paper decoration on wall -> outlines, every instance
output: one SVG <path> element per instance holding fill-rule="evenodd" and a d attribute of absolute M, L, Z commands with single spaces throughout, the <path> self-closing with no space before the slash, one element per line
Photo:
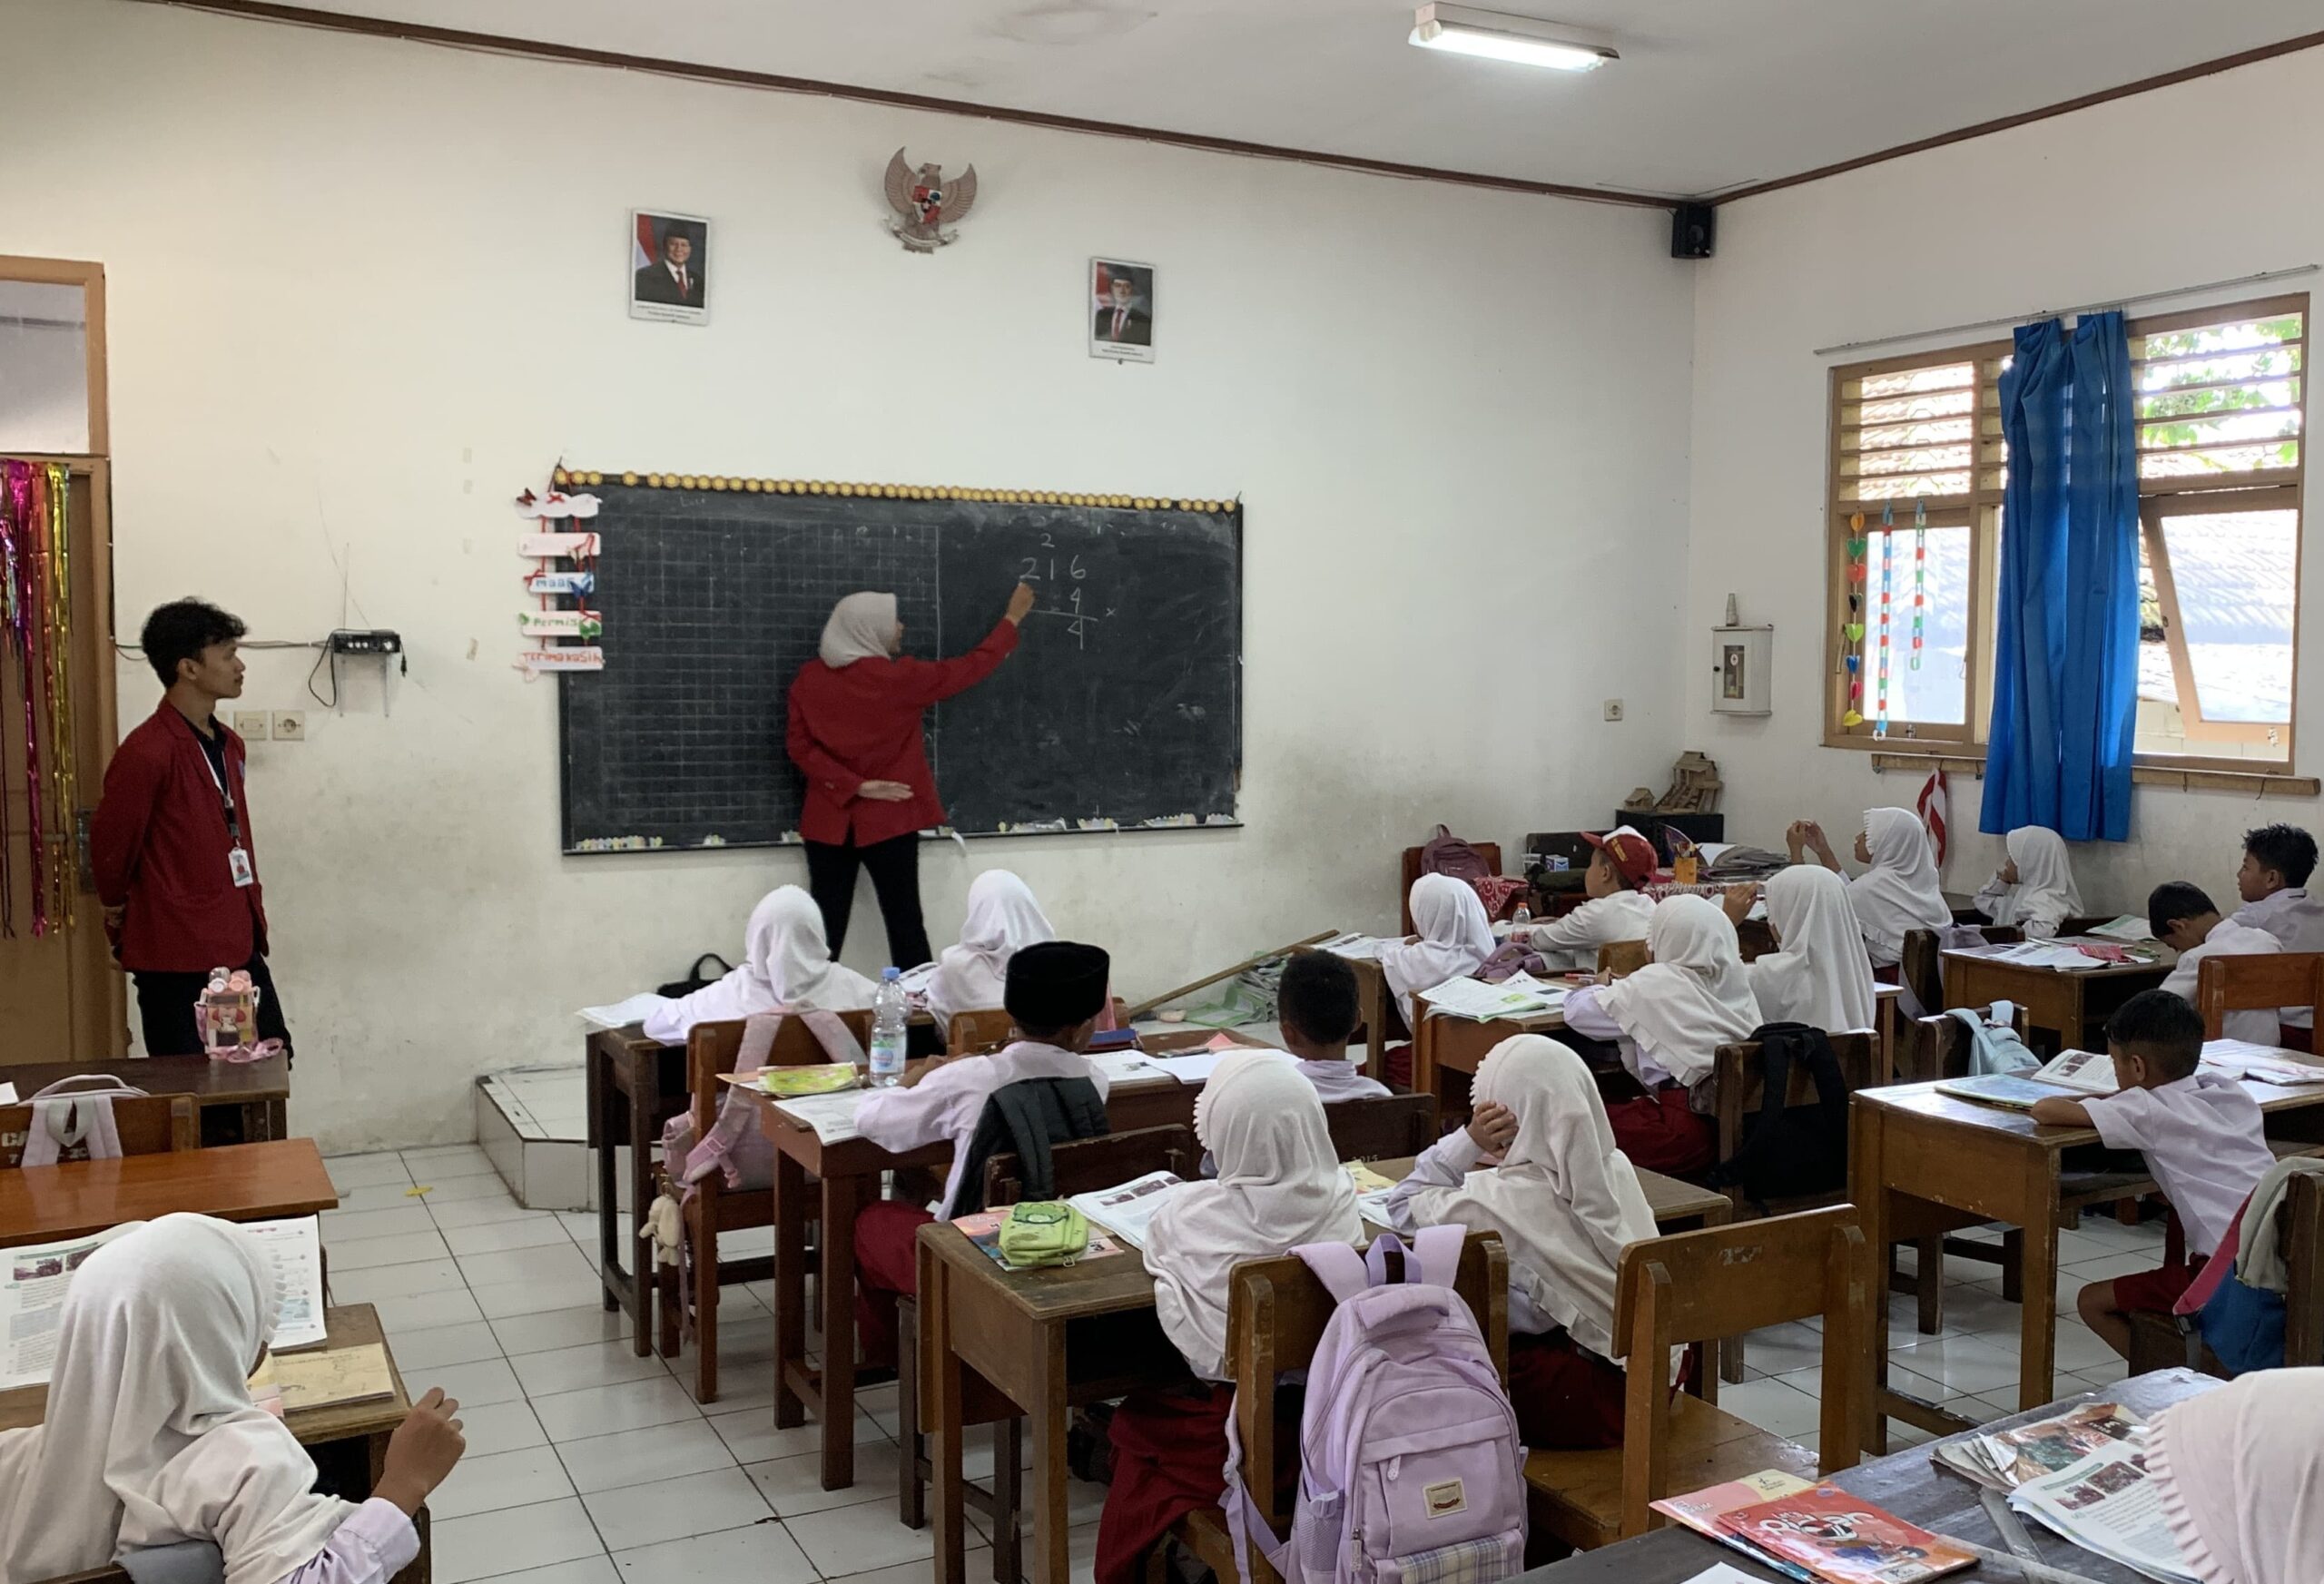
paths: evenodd
<path fill-rule="evenodd" d="M 601 504 L 596 496 L 552 490 L 539 496 L 528 489 L 516 498 L 516 508 L 541 530 L 518 536 L 517 554 L 536 559 L 536 567 L 522 577 L 526 588 L 538 602 L 537 609 L 518 612 L 519 632 L 531 640 L 596 639 L 604 632 L 602 615 L 589 606 L 586 597 L 595 592 L 594 560 L 599 551 L 599 535 L 576 526 L 596 518 Z M 528 681 L 545 673 L 603 670 L 603 650 L 593 644 L 550 644 L 520 652 L 515 665 Z M 583 564 L 572 568 L 551 567 L 550 561 L 575 560 Z M 562 468 L 555 475 L 558 485 L 567 481 Z M 570 606 L 553 603 L 570 599 Z"/>
<path fill-rule="evenodd" d="M 1909 668 L 1917 672 L 1922 666 L 1925 626 L 1927 521 L 1925 502 L 1915 502 L 1914 585 L 1913 609 Z"/>
<path fill-rule="evenodd" d="M 1883 540 L 1876 618 L 1875 739 L 1886 739 L 1890 724 L 1889 690 L 1892 651 L 1891 612 L 1894 577 L 1893 562 L 1895 537 L 1893 506 L 1884 507 L 1882 521 Z"/>
<path fill-rule="evenodd" d="M 1841 717 L 1844 729 L 1864 724 L 1861 646 L 1866 635 L 1863 603 L 1866 572 L 1866 556 L 1867 544 L 1864 514 L 1859 510 L 1849 517 L 1849 535 L 1846 542 L 1848 590 L 1847 600 L 1849 619 L 1843 628 L 1849 644 L 1844 654 L 1844 667 L 1847 676 L 1846 706 Z"/>
<path fill-rule="evenodd" d="M 74 843 L 48 830 L 48 821 L 69 821 L 77 803 L 71 704 L 72 581 L 69 523 L 70 472 L 64 465 L 9 459 L 0 464 L 0 674 L 13 664 L 23 712 L 19 726 L 0 721 L 0 729 L 21 729 L 25 778 L 22 790 L 0 784 L 0 935 L 15 935 L 13 843 L 21 840 L 27 871 L 31 933 L 37 938 L 73 922 L 77 878 L 72 869 Z M 8 809 L 20 794 L 25 812 L 21 832 L 9 828 Z"/>
<path fill-rule="evenodd" d="M 909 163 L 901 147 L 891 157 L 884 176 L 885 196 L 899 218 L 889 222 L 891 231 L 908 251 L 927 254 L 957 240 L 958 231 L 945 229 L 964 218 L 975 204 L 978 190 L 977 173 L 972 163 L 949 184 L 943 180 L 940 165 L 927 162 L 915 167 Z"/>

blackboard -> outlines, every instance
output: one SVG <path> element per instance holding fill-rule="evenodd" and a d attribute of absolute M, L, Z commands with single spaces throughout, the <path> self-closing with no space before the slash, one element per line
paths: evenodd
<path fill-rule="evenodd" d="M 606 483 L 587 487 L 601 500 L 595 609 L 603 615 L 605 671 L 559 676 L 563 846 L 567 852 L 769 845 L 795 841 L 803 782 L 784 750 L 787 693 L 837 598 L 862 588 L 896 593 L 909 654 L 931 659 L 964 654 L 991 631 L 1020 576 L 1039 594 L 1019 649 L 988 681 L 926 713 L 927 750 L 954 829 L 965 835 L 1026 834 L 1049 830 L 1142 830 L 1233 823 L 1241 758 L 1240 508 L 1107 507 Z"/>

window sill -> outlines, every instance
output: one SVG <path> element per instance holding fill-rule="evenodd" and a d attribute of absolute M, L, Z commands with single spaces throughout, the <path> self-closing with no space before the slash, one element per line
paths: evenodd
<path fill-rule="evenodd" d="M 2179 767 L 2142 762 L 2133 767 L 2132 779 L 2134 785 L 2163 787 L 2181 791 L 2227 791 L 2264 797 L 2316 797 L 2324 793 L 2324 782 L 2316 777 L 2296 775 L 2284 771 L 2253 772 Z M 1923 775 L 1942 768 L 1947 774 L 1965 774 L 1982 779 L 1985 766 L 1983 757 L 1932 752 L 1876 751 L 1872 761 L 1876 772 L 1902 772 Z"/>

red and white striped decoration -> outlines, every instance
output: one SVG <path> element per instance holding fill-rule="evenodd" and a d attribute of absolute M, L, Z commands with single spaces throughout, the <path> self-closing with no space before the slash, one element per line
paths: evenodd
<path fill-rule="evenodd" d="M 1916 803 L 1916 810 L 1932 843 L 1936 864 L 1941 869 L 1946 858 L 1949 813 L 1949 789 L 1945 771 L 1940 768 L 1932 773 L 1921 790 Z"/>

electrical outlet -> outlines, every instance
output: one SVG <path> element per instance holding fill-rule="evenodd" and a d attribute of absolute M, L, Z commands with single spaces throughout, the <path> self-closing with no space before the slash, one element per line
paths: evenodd
<path fill-rule="evenodd" d="M 1624 703 L 1619 699 L 1612 699 L 1605 702 L 1603 708 L 1603 720 L 1611 723 L 1620 723 L 1624 718 Z"/>
<path fill-rule="evenodd" d="M 234 713 L 231 723 L 233 730 L 247 741 L 263 741 L 269 738 L 269 716 L 267 713 L 255 711 L 239 711 Z"/>
<path fill-rule="evenodd" d="M 303 713 L 297 711 L 279 711 L 272 713 L 272 735 L 275 740 L 296 742 L 304 740 Z"/>

